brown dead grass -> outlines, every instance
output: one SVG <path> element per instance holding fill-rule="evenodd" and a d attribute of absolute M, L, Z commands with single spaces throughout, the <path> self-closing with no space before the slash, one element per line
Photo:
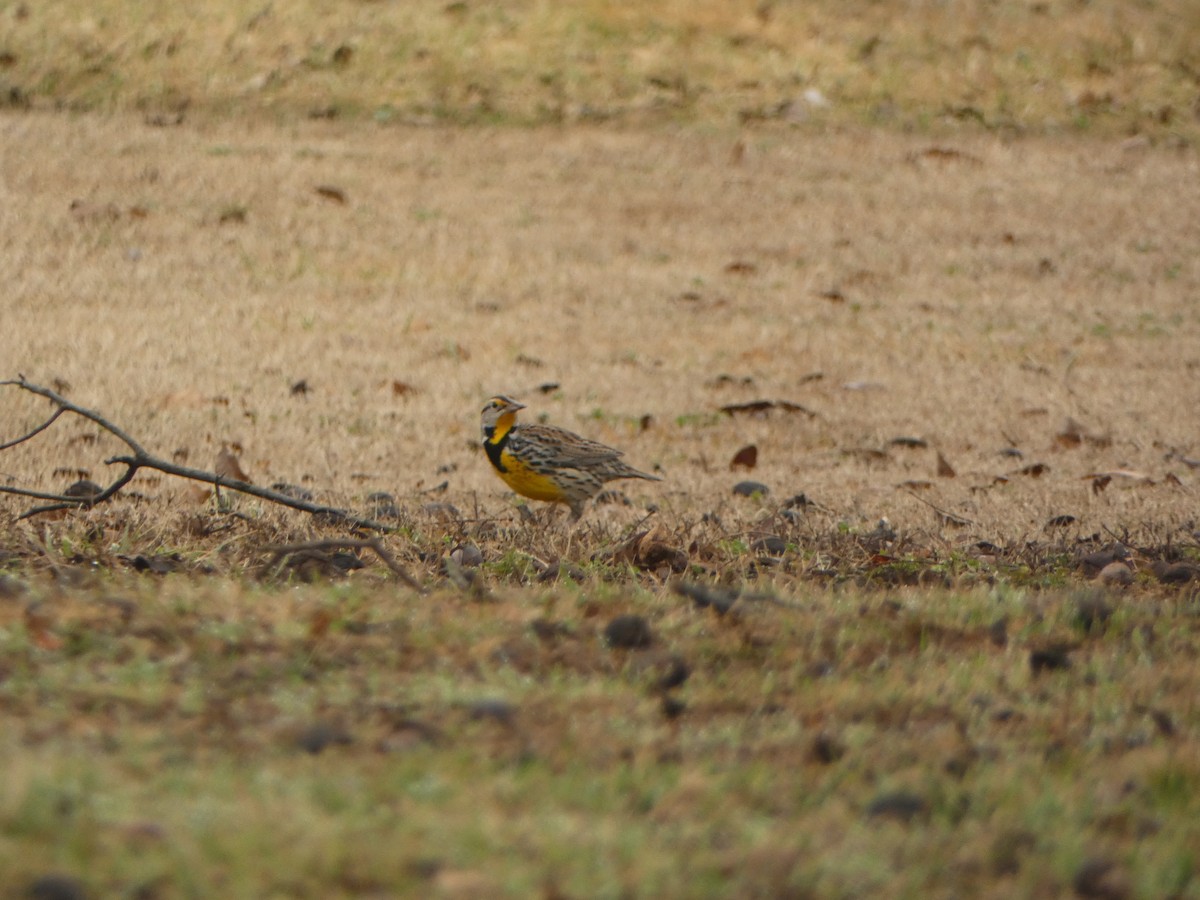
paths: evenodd
<path fill-rule="evenodd" d="M 318 554 L 270 572 L 271 546 L 340 530 L 245 498 L 219 508 L 206 490 L 143 471 L 119 500 L 88 511 L 16 523 L 27 501 L 0 495 L 0 868 L 14 897 L 56 872 L 97 896 L 939 896 L 1179 896 L 1195 890 L 1197 751 L 1195 585 L 1156 584 L 1153 562 L 1195 559 L 1200 270 L 1196 264 L 1195 11 L 1190 4 L 660 4 L 599 4 L 93 5 L 75 15 L 31 6 L 0 10 L 9 110 L 0 115 L 0 379 L 22 373 L 106 414 L 160 456 L 210 470 L 227 447 L 257 484 L 289 482 L 366 513 L 371 491 L 395 494 L 399 530 L 386 544 L 432 592 L 418 597 L 381 570 Z M 527 522 L 477 449 L 479 405 L 496 390 L 524 398 L 530 413 L 618 445 L 665 481 L 628 487 L 629 504 L 597 504 L 574 531 L 550 515 Z M 58 492 L 80 476 L 106 482 L 116 441 L 70 418 L 0 457 L 2 483 Z M 1131 548 L 1132 586 L 1079 586 L 1075 556 L 1120 535 Z M 43 420 L 47 404 L 12 387 L 0 391 L 0 441 Z M 467 130 L 398 125 L 461 120 L 622 123 Z M 616 615 L 643 617 L 651 647 L 615 647 L 607 630 Z M 733 497 L 733 483 L 751 477 L 770 488 L 766 498 Z M 719 411 L 757 399 L 777 402 L 762 415 Z M 753 470 L 729 468 L 745 446 L 757 446 Z M 862 121 L 888 121 L 916 133 L 864 131 Z"/>
<path fill-rule="evenodd" d="M 408 129 L 336 122 L 190 122 L 162 129 L 137 118 L 7 113 L 3 118 L 4 365 L 105 413 L 158 454 L 209 469 L 228 445 L 256 483 L 297 482 L 327 501 L 363 508 L 370 491 L 394 492 L 402 531 L 387 544 L 433 593 L 419 598 L 375 568 L 344 579 L 331 561 L 264 574 L 270 545 L 337 530 L 245 499 L 224 512 L 184 482 L 140 474 L 124 499 L 86 512 L 14 524 L 25 502 L 4 496 L 4 564 L 18 575 L 0 582 L 1 862 L 17 891 L 48 872 L 75 873 L 89 891 L 157 896 L 567 895 L 1063 895 L 1097 871 L 1131 896 L 1194 890 L 1196 749 L 1194 589 L 1154 585 L 1148 566 L 1156 556 L 1194 554 L 1197 298 L 1195 152 L 1137 141 L 912 137 L 851 130 Z M 632 505 L 596 505 L 575 531 L 546 516 L 526 523 L 476 447 L 478 407 L 497 389 L 525 398 L 531 413 L 619 445 L 665 480 L 629 489 Z M 0 456 L 6 482 L 57 491 L 82 474 L 104 482 L 114 440 L 71 418 Z M 1138 583 L 1128 590 L 1027 590 L 1068 581 L 1074 553 L 1126 534 Z M 0 438 L 22 433 L 47 415 L 46 403 L 10 387 L 0 397 Z M 651 648 L 614 648 L 604 635 L 615 615 L 643 616 L 655 636 Z M 663 587 L 681 577 L 744 592 L 679 595 Z M 478 544 L 485 563 L 445 574 L 456 545 Z M 767 498 L 734 498 L 731 485 L 749 476 L 770 486 Z M 718 410 L 755 399 L 786 400 L 759 417 Z M 731 471 L 729 460 L 750 442 L 758 446 L 755 469 Z M 692 676 L 663 696 L 677 656 Z M 1084 475 L 1120 470 L 1101 491 Z M 779 508 L 800 491 L 816 505 Z M 189 574 L 134 577 L 126 568 Z"/>
<path fill-rule="evenodd" d="M 880 519 L 951 542 L 1039 537 L 1051 517 L 1069 515 L 1067 535 L 1152 526 L 1163 536 L 1192 519 L 1196 419 L 1200 280 L 1192 248 L 1196 154 L 1122 142 L 963 138 L 942 142 L 865 132 L 439 131 L 309 122 L 283 132 L 246 122 L 153 129 L 136 120 L 11 114 L 4 119 L 6 325 L 0 343 L 6 366 L 107 414 L 160 455 L 210 469 L 222 444 L 232 444 L 257 483 L 296 482 L 335 502 L 360 505 L 371 490 L 390 490 L 411 508 L 432 488 L 467 513 L 500 514 L 511 502 L 475 447 L 480 401 L 499 389 L 521 397 L 547 419 L 624 447 L 635 465 L 660 468 L 664 484 L 631 488 L 637 503 L 656 502 L 669 525 L 713 511 L 749 524 L 761 506 L 731 497 L 730 458 L 747 443 L 759 446 L 753 477 L 771 487 L 773 502 L 801 492 L 856 530 Z M 60 490 L 80 472 L 105 481 L 103 459 L 120 447 L 77 420 L 3 454 L 9 482 Z M 173 516 L 204 507 L 204 497 L 179 482 L 140 476 L 133 486 Z M 9 437 L 39 421 L 42 401 L 7 391 L 0 432 Z M 755 399 L 789 400 L 811 411 L 725 416 L 720 406 Z M 1102 492 L 1085 476 L 1119 471 Z M 938 509 L 970 520 L 966 528 L 945 525 Z M 888 443 L 909 435 L 928 442 L 915 450 Z M 939 451 L 957 475 L 938 476 Z M 1040 478 L 1020 472 L 1043 462 Z"/>
<path fill-rule="evenodd" d="M 304 114 L 421 122 L 702 121 L 868 122 L 921 129 L 954 122 L 1020 132 L 1094 131 L 1195 141 L 1200 14 L 1189 0 L 976 2 L 760 2 L 756 0 L 666 1 L 634 5 L 606 0 L 486 3 L 421 0 L 399 4 L 294 2 L 285 7 L 248 0 L 209 0 L 189 5 L 132 6 L 119 0 L 71 0 L 51 7 L 15 3 L 0 16 L 4 92 L 13 105 L 95 110 L 137 110 L 158 121 L 196 112 L 237 110 L 288 120 Z"/>

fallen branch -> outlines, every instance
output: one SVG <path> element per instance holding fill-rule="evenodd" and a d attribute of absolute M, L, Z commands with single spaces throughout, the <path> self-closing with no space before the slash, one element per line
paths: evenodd
<path fill-rule="evenodd" d="M 126 467 L 124 472 L 109 485 L 94 494 L 76 497 L 60 494 L 52 494 L 0 485 L 0 492 L 52 501 L 47 505 L 32 507 L 17 518 L 26 519 L 39 514 L 74 508 L 89 508 L 110 499 L 132 480 L 139 469 L 145 468 L 186 479 L 211 484 L 315 515 L 326 516 L 352 527 L 385 533 L 395 531 L 395 527 L 352 514 L 344 510 L 310 502 L 242 481 L 201 470 L 177 465 L 153 456 L 132 437 L 101 414 L 75 404 L 51 389 L 28 382 L 22 374 L 15 380 L 0 381 L 0 387 L 16 387 L 47 398 L 58 407 L 55 413 L 42 425 L 21 437 L 0 445 L 1 450 L 29 439 L 47 428 L 65 411 L 90 420 L 126 444 L 133 453 L 126 455 L 114 456 L 105 461 L 108 465 L 120 464 Z"/>

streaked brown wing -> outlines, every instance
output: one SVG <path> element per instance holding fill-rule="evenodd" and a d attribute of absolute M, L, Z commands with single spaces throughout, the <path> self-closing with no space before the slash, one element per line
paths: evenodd
<path fill-rule="evenodd" d="M 561 428 L 545 425 L 520 425 L 513 430 L 512 442 L 519 441 L 541 460 L 550 465 L 572 468 L 594 465 L 615 460 L 623 455 L 621 451 L 604 444 L 580 436 Z"/>

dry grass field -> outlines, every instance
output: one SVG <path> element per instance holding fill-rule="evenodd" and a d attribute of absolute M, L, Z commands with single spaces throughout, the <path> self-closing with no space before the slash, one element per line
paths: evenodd
<path fill-rule="evenodd" d="M 0 57 L 10 106 L 0 113 L 0 380 L 23 376 L 107 417 L 163 461 L 213 471 L 224 448 L 257 486 L 294 485 L 320 502 L 382 521 L 381 544 L 422 587 L 414 591 L 369 552 L 277 555 L 273 547 L 363 535 L 342 523 L 144 468 L 114 499 L 89 509 L 24 516 L 40 499 L 0 492 L 0 897 L 1200 897 L 1200 523 L 1200 163 L 1197 119 L 1200 17 L 1191 3 L 835 4 L 451 4 L 242 5 L 229 2 L 188 11 L 115 3 L 0 6 Z M 490 471 L 479 445 L 479 407 L 497 391 L 523 399 L 529 421 L 549 421 L 615 445 L 663 482 L 627 482 L 572 527 L 562 511 L 519 502 Z M 0 488 L 58 494 L 79 478 L 109 484 L 127 447 L 94 422 L 68 414 L 31 439 L 0 450 Z M 0 385 L 0 444 L 26 434 L 54 411 L 42 396 Z"/>

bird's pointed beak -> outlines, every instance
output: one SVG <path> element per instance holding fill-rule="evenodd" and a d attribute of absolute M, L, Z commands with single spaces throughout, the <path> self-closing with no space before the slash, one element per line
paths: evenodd
<path fill-rule="evenodd" d="M 515 411 L 527 408 L 526 405 L 516 401 L 509 401 L 508 407 L 510 410 Z"/>

